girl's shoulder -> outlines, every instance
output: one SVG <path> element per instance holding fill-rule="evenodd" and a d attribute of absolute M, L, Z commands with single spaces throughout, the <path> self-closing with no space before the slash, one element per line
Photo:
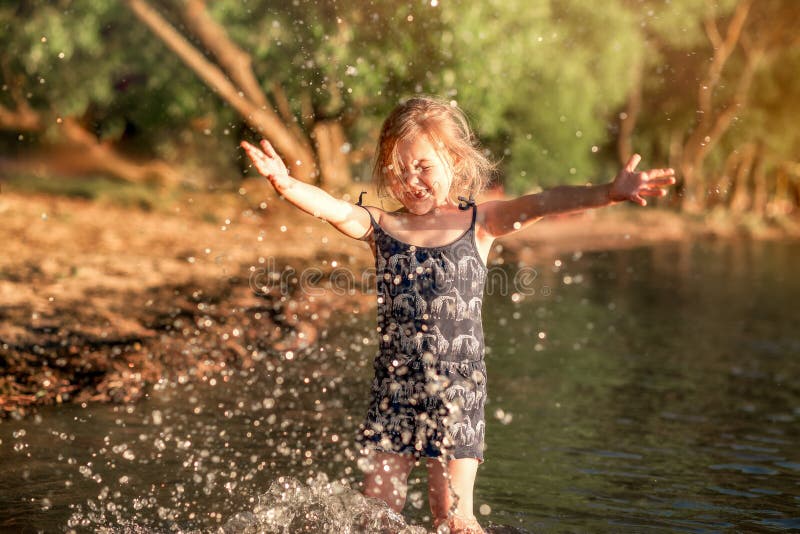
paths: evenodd
<path fill-rule="evenodd" d="M 362 205 L 361 207 L 365 208 L 380 225 L 387 220 L 391 220 L 396 221 L 401 220 L 408 215 L 408 212 L 402 208 L 392 211 L 385 210 L 379 207 L 370 205 Z"/>
<path fill-rule="evenodd" d="M 371 215 L 374 220 L 380 224 L 382 220 L 388 215 L 386 214 L 390 214 L 393 212 L 388 212 L 376 206 L 368 205 L 361 205 L 361 207 L 365 209 Z"/>

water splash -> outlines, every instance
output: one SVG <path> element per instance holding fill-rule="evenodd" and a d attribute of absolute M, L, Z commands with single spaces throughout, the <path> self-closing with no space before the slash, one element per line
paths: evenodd
<path fill-rule="evenodd" d="M 266 492 L 258 497 L 258 503 L 252 511 L 239 512 L 219 528 L 219 532 L 228 534 L 271 533 L 307 533 L 335 532 L 344 534 L 364 532 L 383 533 L 422 534 L 427 532 L 423 527 L 408 525 L 400 514 L 396 513 L 380 500 L 369 498 L 337 481 L 330 482 L 325 474 L 321 473 L 304 484 L 293 477 L 279 477 Z"/>
<path fill-rule="evenodd" d="M 222 526 L 198 529 L 194 526 L 182 525 L 172 517 L 168 509 L 160 507 L 158 512 L 161 522 L 139 521 L 124 517 L 124 511 L 117 506 L 109 507 L 100 505 L 91 500 L 87 502 L 87 510 L 73 513 L 67 525 L 70 529 L 91 527 L 94 531 L 103 533 L 148 534 L 167 531 L 189 534 L 213 533 L 218 534 L 251 534 L 342 533 L 424 534 L 428 531 L 424 527 L 407 524 L 403 517 L 389 508 L 387 504 L 380 500 L 366 497 L 346 484 L 336 481 L 331 482 L 324 473 L 318 473 L 315 478 L 309 477 L 304 483 L 293 477 L 280 477 L 272 483 L 267 491 L 257 497 L 257 503 L 253 509 L 240 512 L 227 519 Z M 135 500 L 134 508 L 140 507 Z"/>

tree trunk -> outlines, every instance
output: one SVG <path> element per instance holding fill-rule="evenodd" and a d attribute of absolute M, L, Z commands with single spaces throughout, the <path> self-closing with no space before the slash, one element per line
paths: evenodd
<path fill-rule="evenodd" d="M 127 181 L 138 183 L 160 178 L 170 184 L 180 181 L 180 173 L 166 162 L 159 160 L 153 160 L 143 163 L 134 161 L 117 152 L 110 143 L 100 141 L 73 117 L 69 117 L 56 121 L 59 125 L 55 127 L 65 145 L 79 148 L 79 152 L 72 149 L 73 153 L 82 160 L 81 168 L 104 172 Z M 45 128 L 45 122 L 40 113 L 28 106 L 27 102 L 19 102 L 17 109 L 13 110 L 0 106 L 0 129 L 22 132 L 42 132 Z"/>
<path fill-rule="evenodd" d="M 751 204 L 749 180 L 756 152 L 756 148 L 754 144 L 750 143 L 743 149 L 741 159 L 733 183 L 733 191 L 730 200 L 730 210 L 734 213 L 741 213 L 747 210 Z"/>
<path fill-rule="evenodd" d="M 621 165 L 625 165 L 632 154 L 632 142 L 631 140 L 642 104 L 642 75 L 643 67 L 641 62 L 637 62 L 632 67 L 632 76 L 631 89 L 625 110 L 620 118 L 620 129 L 618 141 L 618 157 Z"/>
<path fill-rule="evenodd" d="M 142 22 L 191 69 L 237 111 L 251 127 L 271 142 L 284 158 L 293 176 L 304 181 L 311 181 L 317 174 L 314 156 L 309 143 L 305 140 L 296 138 L 292 131 L 284 125 L 277 113 L 267 106 L 260 106 L 245 93 L 245 89 L 231 82 L 224 71 L 210 61 L 144 0 L 125 0 L 137 18 Z M 232 71 L 227 74 L 245 85 L 249 94 L 255 90 L 249 69 L 249 58 L 243 61 L 244 54 L 229 40 L 223 30 L 209 17 L 198 15 L 197 10 L 204 9 L 202 2 L 189 2 L 186 8 L 191 25 L 201 29 L 198 37 L 211 40 L 204 43 L 221 62 L 227 62 Z"/>
<path fill-rule="evenodd" d="M 765 171 L 765 158 L 763 145 L 759 145 L 757 153 L 756 160 L 753 171 L 753 185 L 754 189 L 753 196 L 753 201 L 751 211 L 763 217 L 766 213 L 768 197 L 768 190 L 767 179 Z"/>
<path fill-rule="evenodd" d="M 767 215 L 771 217 L 788 214 L 791 210 L 789 199 L 789 178 L 784 165 L 779 165 L 776 171 L 776 183 L 775 192 L 768 204 L 767 209 Z"/>
<path fill-rule="evenodd" d="M 733 186 L 733 176 L 741 158 L 741 154 L 739 149 L 730 152 L 724 164 L 721 175 L 717 181 L 716 185 L 712 190 L 709 207 L 713 207 L 717 205 L 724 205 L 730 194 Z"/>
<path fill-rule="evenodd" d="M 301 146 L 304 154 L 315 154 L 315 159 L 318 169 L 319 183 L 335 189 L 345 189 L 352 181 L 346 151 L 342 150 L 347 142 L 341 122 L 337 120 L 325 120 L 313 121 L 308 124 L 311 139 L 314 143 L 313 147 L 292 114 L 288 100 L 281 85 L 276 80 L 270 86 L 278 113 L 285 127 Z M 252 57 L 232 41 L 223 27 L 214 20 L 207 12 L 205 0 L 187 0 L 184 5 L 183 16 L 192 32 L 200 39 L 206 49 L 212 52 L 231 79 L 241 88 L 243 93 L 259 108 L 266 109 L 271 106 L 266 96 L 252 70 Z M 337 108 L 341 100 L 336 83 L 330 83 L 333 106 Z M 314 116 L 313 109 L 309 109 L 309 116 Z"/>
<path fill-rule="evenodd" d="M 317 122 L 314 127 L 313 136 L 319 158 L 319 164 L 322 174 L 325 179 L 325 185 L 336 191 L 344 191 L 352 181 L 348 158 L 348 145 L 341 124 L 337 121 L 331 120 Z"/>
<path fill-rule="evenodd" d="M 94 168 L 132 182 L 143 182 L 160 177 L 164 178 L 171 183 L 177 183 L 180 178 L 180 173 L 163 161 L 152 161 L 145 163 L 136 163 L 120 155 L 107 143 L 100 142 L 96 137 L 85 129 L 74 118 L 67 118 L 63 120 L 62 131 L 66 139 L 84 150 L 82 157 L 86 158 L 94 164 Z"/>
<path fill-rule="evenodd" d="M 754 72 L 759 62 L 760 54 L 756 51 L 748 52 L 744 71 L 738 81 L 733 97 L 720 111 L 715 111 L 719 106 L 714 105 L 713 96 L 719 85 L 723 69 L 738 43 L 753 0 L 740 0 L 736 7 L 724 37 L 719 32 L 715 14 L 711 13 L 704 21 L 707 36 L 713 48 L 713 53 L 706 78 L 701 81 L 698 88 L 698 100 L 699 120 L 684 143 L 681 167 L 684 183 L 683 210 L 690 212 L 701 212 L 707 205 L 707 182 L 703 173 L 703 164 L 708 154 L 728 129 L 733 119 L 745 104 Z"/>

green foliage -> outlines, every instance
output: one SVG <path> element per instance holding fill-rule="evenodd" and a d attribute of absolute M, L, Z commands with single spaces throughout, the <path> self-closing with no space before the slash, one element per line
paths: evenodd
<path fill-rule="evenodd" d="M 442 39 L 455 61 L 454 68 L 443 73 L 447 93 L 459 96 L 458 101 L 474 116 L 476 125 L 491 146 L 504 156 L 506 184 L 512 192 L 519 193 L 534 186 L 550 186 L 560 183 L 580 183 L 598 176 L 602 167 L 598 151 L 607 139 L 606 120 L 622 102 L 627 92 L 631 66 L 642 52 L 635 44 L 638 35 L 630 13 L 617 2 L 605 2 L 602 10 L 578 0 L 553 2 L 500 1 L 448 3 L 446 19 L 455 30 Z"/>
<path fill-rule="evenodd" d="M 13 109 L 17 106 L 13 92 L 23 97 L 42 117 L 45 128 L 42 140 L 52 142 L 58 141 L 58 117 L 76 117 L 102 139 L 112 141 L 125 140 L 129 149 L 153 155 L 164 155 L 183 142 L 174 136 L 176 132 L 202 137 L 205 133 L 191 124 L 200 115 L 211 115 L 214 123 L 231 120 L 232 115 L 191 72 L 144 27 L 132 20 L 132 15 L 117 2 L 105 0 L 75 2 L 39 0 L 0 8 L 0 25 L 3 29 L 0 45 L 10 53 L 3 58 L 2 83 L 6 88 L 0 95 L 0 105 Z"/>
<path fill-rule="evenodd" d="M 341 0 L 335 2 L 259 0 L 219 0 L 206 3 L 210 14 L 252 59 L 252 67 L 265 93 L 274 99 L 276 85 L 284 90 L 297 124 L 306 129 L 309 117 L 342 119 L 351 148 L 372 148 L 382 120 L 399 99 L 422 91 L 452 98 L 465 109 L 482 141 L 502 163 L 504 183 L 512 194 L 558 184 L 608 181 L 618 166 L 616 151 L 619 116 L 636 82 L 635 70 L 641 66 L 642 109 L 637 119 L 632 148 L 642 153 L 648 166 L 668 164 L 671 143 L 682 140 L 697 122 L 697 93 L 713 52 L 702 19 L 712 15 L 723 35 L 738 0 L 609 0 L 597 6 L 581 0 L 449 0 L 412 2 Z M 12 109 L 21 94 L 43 116 L 50 132 L 57 127 L 56 117 L 73 116 L 90 126 L 100 138 L 123 143 L 128 151 L 223 169 L 236 165 L 235 143 L 244 122 L 121 3 L 110 0 L 35 0 L 16 5 L 0 4 L 0 44 L 6 52 L 2 59 L 0 105 Z M 717 169 L 729 153 L 751 138 L 762 140 L 771 166 L 796 156 L 800 143 L 795 123 L 800 112 L 800 84 L 793 74 L 800 66 L 800 53 L 790 39 L 780 43 L 776 21 L 796 19 L 798 4 L 790 0 L 765 0 L 754 3 L 746 30 L 753 39 L 775 36 L 780 59 L 766 59 L 755 77 L 748 101 L 707 161 Z M 714 102 L 716 110 L 732 95 L 744 67 L 742 48 L 737 47 L 726 65 Z M 179 1 L 150 2 L 196 45 L 180 17 Z M 5 149 L 13 148 L 16 137 L 6 136 Z"/>
<path fill-rule="evenodd" d="M 434 91 L 439 88 L 429 82 L 442 63 L 437 36 L 444 30 L 437 11 L 419 3 L 407 4 L 385 0 L 367 3 L 355 0 L 335 2 L 255 0 L 243 5 L 239 0 L 221 0 L 209 5 L 213 17 L 224 26 L 233 40 L 252 55 L 253 69 L 266 94 L 272 94 L 274 84 L 280 84 L 287 96 L 298 123 L 303 125 L 308 118 L 303 116 L 304 99 L 309 102 L 316 117 L 341 117 L 347 125 L 349 142 L 354 146 L 373 143 L 380 123 L 400 98 L 416 91 Z"/>

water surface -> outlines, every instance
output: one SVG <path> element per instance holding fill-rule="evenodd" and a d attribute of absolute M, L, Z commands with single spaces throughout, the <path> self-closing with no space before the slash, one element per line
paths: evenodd
<path fill-rule="evenodd" d="M 489 383 L 486 463 L 480 467 L 475 494 L 477 516 L 496 531 L 565 532 L 784 531 L 800 529 L 800 341 L 797 307 L 800 285 L 793 269 L 800 264 L 800 245 L 793 243 L 697 243 L 664 244 L 624 251 L 565 255 L 534 266 L 537 274 L 522 292 L 497 288 L 486 296 L 484 307 Z M 225 525 L 232 531 L 289 513 L 276 488 L 309 504 L 302 512 L 315 526 L 335 527 L 345 509 L 361 506 L 347 490 L 361 479 L 351 437 L 365 410 L 375 344 L 372 314 L 343 317 L 311 352 L 277 360 L 267 354 L 252 371 L 226 373 L 210 383 L 163 382 L 146 401 L 132 406 L 61 406 L 41 410 L 36 418 L 0 423 L 0 530 L 96 530 L 98 526 L 147 528 L 157 531 L 204 531 Z M 414 470 L 405 517 L 412 524 L 429 526 L 424 469 Z M 518 266 L 504 265 L 503 270 L 511 281 Z"/>

